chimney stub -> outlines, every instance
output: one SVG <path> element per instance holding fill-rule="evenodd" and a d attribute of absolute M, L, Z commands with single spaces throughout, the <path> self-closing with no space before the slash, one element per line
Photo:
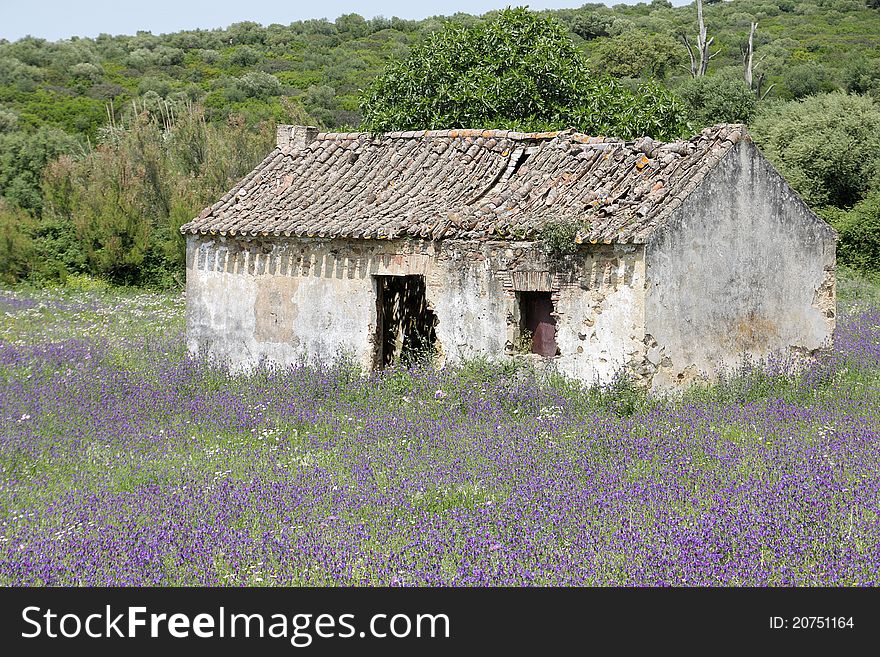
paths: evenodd
<path fill-rule="evenodd" d="M 303 149 L 317 137 L 318 132 L 318 128 L 313 126 L 285 125 L 278 125 L 276 132 L 276 145 L 280 148 L 286 148 L 291 147 L 295 149 Z"/>

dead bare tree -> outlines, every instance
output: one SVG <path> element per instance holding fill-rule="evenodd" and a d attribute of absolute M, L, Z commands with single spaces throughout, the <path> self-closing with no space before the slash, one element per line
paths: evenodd
<path fill-rule="evenodd" d="M 744 73 L 745 81 L 751 91 L 753 88 L 753 68 L 754 46 L 754 36 L 757 26 L 757 22 L 752 22 L 750 27 L 750 31 L 748 40 L 747 49 L 743 52 L 744 64 Z"/>
<path fill-rule="evenodd" d="M 755 93 L 759 100 L 763 100 L 775 85 L 775 83 L 770 85 L 763 93 L 761 91 L 765 77 L 763 72 L 758 75 L 757 80 L 754 77 L 754 37 L 758 24 L 757 22 L 753 22 L 750 27 L 750 31 L 747 46 L 742 49 L 744 68 L 744 78 L 749 89 Z"/>
<path fill-rule="evenodd" d="M 682 35 L 685 44 L 690 58 L 690 65 L 691 73 L 694 78 L 706 75 L 708 69 L 709 61 L 718 54 L 720 53 L 720 49 L 713 53 L 710 53 L 711 46 L 714 41 L 714 37 L 707 38 L 707 32 L 703 16 L 703 9 L 702 0 L 696 0 L 699 29 L 697 40 L 696 49 L 692 46 L 686 35 Z"/>

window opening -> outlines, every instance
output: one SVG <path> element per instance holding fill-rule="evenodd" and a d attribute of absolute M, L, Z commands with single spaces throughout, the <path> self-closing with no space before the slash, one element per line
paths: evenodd
<path fill-rule="evenodd" d="M 556 321 L 553 315 L 554 309 L 550 292 L 546 291 L 517 292 L 520 312 L 520 334 L 526 340 L 531 339 L 531 352 L 546 357 L 552 357 L 560 354 L 556 341 Z"/>

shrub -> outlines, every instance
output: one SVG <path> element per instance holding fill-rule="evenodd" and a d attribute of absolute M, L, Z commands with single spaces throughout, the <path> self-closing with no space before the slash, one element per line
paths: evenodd
<path fill-rule="evenodd" d="M 18 124 L 18 116 L 14 111 L 0 109 L 0 134 L 7 133 L 14 131 Z"/>
<path fill-rule="evenodd" d="M 31 267 L 43 278 L 62 278 L 69 273 L 87 273 L 116 283 L 166 286 L 175 285 L 175 274 L 183 265 L 184 243 L 178 229 L 244 175 L 270 150 L 271 138 L 268 128 L 257 133 L 250 131 L 243 119 L 233 119 L 221 126 L 205 123 L 203 111 L 198 106 L 182 105 L 173 114 L 155 115 L 142 110 L 125 124 L 107 132 L 105 141 L 82 158 L 62 157 L 49 165 L 43 179 L 43 192 L 46 202 L 45 214 L 34 231 L 34 240 L 46 261 Z M 144 94 L 158 97 L 152 90 Z"/>
<path fill-rule="evenodd" d="M 238 79 L 237 85 L 246 97 L 264 99 L 281 94 L 281 86 L 279 80 L 273 75 L 260 71 L 252 71 Z"/>
<path fill-rule="evenodd" d="M 692 121 L 700 127 L 729 122 L 736 123 L 748 123 L 752 118 L 757 106 L 756 96 L 751 92 L 743 79 L 730 75 L 719 74 L 708 76 L 704 76 L 688 79 L 675 90 L 686 107 Z"/>
<path fill-rule="evenodd" d="M 33 218 L 29 214 L 0 197 L 0 282 L 13 283 L 23 279 L 29 274 L 30 265 L 36 254 L 31 234 L 35 223 Z"/>
<path fill-rule="evenodd" d="M 97 82 L 103 77 L 103 70 L 100 66 L 90 63 L 80 63 L 71 67 L 70 71 L 72 76 L 76 78 L 88 80 L 92 82 Z"/>
<path fill-rule="evenodd" d="M 577 253 L 579 246 L 575 241 L 578 231 L 581 226 L 580 222 L 573 220 L 562 220 L 549 223 L 543 227 L 539 234 L 539 239 L 543 248 L 549 255 L 557 257 Z"/>
<path fill-rule="evenodd" d="M 643 30 L 632 30 L 602 41 L 595 49 L 591 62 L 592 70 L 598 74 L 606 74 L 616 78 L 653 78 L 662 79 L 683 61 L 681 44 L 670 36 L 663 34 L 651 34 Z"/>
<path fill-rule="evenodd" d="M 840 262 L 864 272 L 880 272 L 880 189 L 873 192 L 865 199 L 848 211 L 833 210 L 822 214 L 838 229 L 839 237 L 837 248 L 837 255 Z"/>
<path fill-rule="evenodd" d="M 853 93 L 863 94 L 880 92 L 880 61 L 876 60 L 869 60 L 861 56 L 857 56 L 848 63 L 843 72 L 843 80 L 847 90 Z"/>
<path fill-rule="evenodd" d="M 791 67 L 785 74 L 785 84 L 794 99 L 799 99 L 822 92 L 834 91 L 836 87 L 830 78 L 828 70 L 821 64 L 814 62 L 808 62 Z"/>
<path fill-rule="evenodd" d="M 258 63 L 262 57 L 260 53 L 254 49 L 248 46 L 242 46 L 237 48 L 230 54 L 229 59 L 231 65 L 245 67 Z"/>
<path fill-rule="evenodd" d="M 770 106 L 758 115 L 752 126 L 752 134 L 766 155 L 809 204 L 818 207 L 830 205 L 847 209 L 862 200 L 877 181 L 880 168 L 880 106 L 869 97 L 833 92 Z"/>

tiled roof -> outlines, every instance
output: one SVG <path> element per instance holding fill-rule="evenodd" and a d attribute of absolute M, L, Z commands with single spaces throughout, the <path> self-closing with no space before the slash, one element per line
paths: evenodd
<path fill-rule="evenodd" d="M 285 235 L 371 239 L 416 236 L 424 238 L 527 238 L 549 222 L 574 219 L 584 222 L 580 237 L 590 242 L 643 242 L 699 183 L 709 169 L 739 140 L 749 138 L 742 125 L 717 125 L 688 140 L 664 143 L 647 138 L 630 141 L 592 137 L 573 132 L 523 133 L 500 130 L 455 130 L 398 132 L 375 135 L 367 133 L 321 133 L 303 148 L 292 146 L 277 149 L 222 198 L 180 229 L 185 233 L 218 234 L 250 236 Z"/>

